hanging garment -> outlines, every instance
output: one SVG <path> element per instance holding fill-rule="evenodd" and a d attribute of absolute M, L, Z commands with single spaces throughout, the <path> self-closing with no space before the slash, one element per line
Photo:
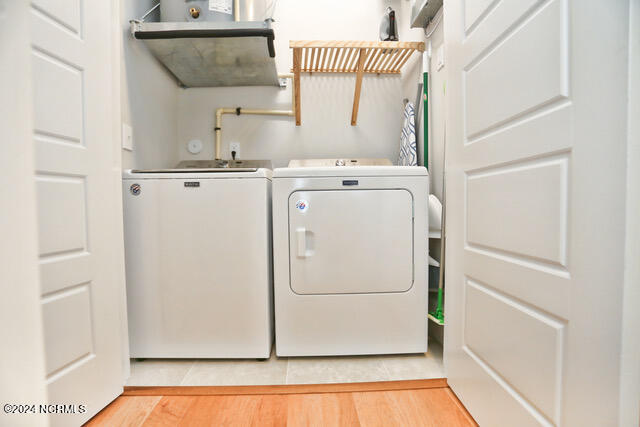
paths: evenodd
<path fill-rule="evenodd" d="M 401 134 L 401 143 L 398 161 L 398 165 L 405 166 L 417 166 L 418 162 L 417 155 L 417 150 L 415 128 L 415 112 L 413 104 L 411 102 L 407 102 L 404 111 L 404 121 Z"/>

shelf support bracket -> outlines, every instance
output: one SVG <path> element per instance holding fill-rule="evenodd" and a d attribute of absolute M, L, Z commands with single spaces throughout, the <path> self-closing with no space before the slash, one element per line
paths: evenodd
<path fill-rule="evenodd" d="M 293 81 L 294 87 L 293 89 L 295 98 L 294 101 L 295 116 L 296 126 L 301 126 L 301 118 L 300 95 L 300 79 L 302 56 L 302 48 L 293 48 L 293 67 L 294 77 Z"/>
<path fill-rule="evenodd" d="M 351 124 L 353 126 L 357 125 L 357 120 L 362 83 L 364 72 L 364 65 L 367 58 L 367 49 L 361 48 L 359 50 L 359 57 L 357 65 L 356 78 L 356 82 L 354 96 Z"/>

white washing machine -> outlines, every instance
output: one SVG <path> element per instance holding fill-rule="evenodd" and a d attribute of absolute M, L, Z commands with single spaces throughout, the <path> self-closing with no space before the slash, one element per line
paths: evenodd
<path fill-rule="evenodd" d="M 123 179 L 128 316 L 131 358 L 269 358 L 273 337 L 271 231 L 271 162 L 247 162 L 214 163 L 210 162 L 189 162 L 178 165 L 178 169 L 135 171 L 125 171 Z"/>
<path fill-rule="evenodd" d="M 387 160 L 367 159 L 318 160 L 292 161 L 287 168 L 274 169 L 273 181 L 274 285 L 276 334 L 276 352 L 278 356 L 310 356 L 409 353 L 427 352 L 428 245 L 428 173 L 424 167 L 391 166 Z"/>

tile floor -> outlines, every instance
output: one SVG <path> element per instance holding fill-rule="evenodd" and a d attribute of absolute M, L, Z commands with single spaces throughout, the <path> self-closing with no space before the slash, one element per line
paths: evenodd
<path fill-rule="evenodd" d="M 417 379 L 441 378 L 445 376 L 442 360 L 442 347 L 438 342 L 430 341 L 428 353 L 415 355 L 317 357 L 277 358 L 274 353 L 267 361 L 243 360 L 193 359 L 151 359 L 131 361 L 131 375 L 127 382 L 126 386 L 177 386 L 248 385 L 308 384 L 325 383 L 383 381 Z"/>

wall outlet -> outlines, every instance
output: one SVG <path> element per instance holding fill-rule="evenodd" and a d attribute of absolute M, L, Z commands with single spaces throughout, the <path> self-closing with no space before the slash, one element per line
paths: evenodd
<path fill-rule="evenodd" d="M 231 158 L 233 158 L 231 153 L 235 151 L 235 159 L 240 159 L 240 143 L 236 142 L 231 142 L 229 147 L 230 157 Z"/>
<path fill-rule="evenodd" d="M 122 126 L 122 148 L 129 151 L 133 151 L 133 139 L 132 128 L 129 124 L 123 123 Z"/>

